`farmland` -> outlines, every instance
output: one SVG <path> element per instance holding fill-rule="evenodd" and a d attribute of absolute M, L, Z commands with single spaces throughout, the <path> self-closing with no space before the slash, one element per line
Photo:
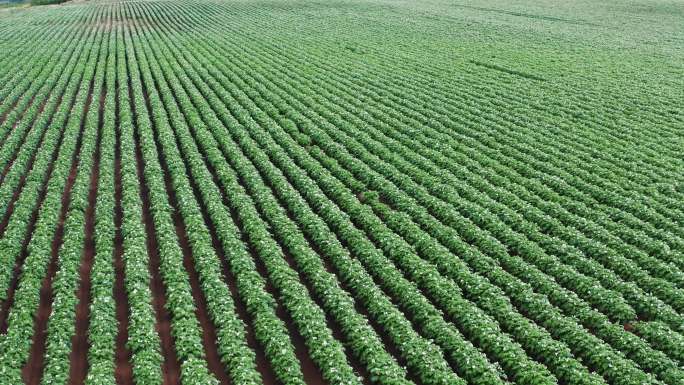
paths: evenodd
<path fill-rule="evenodd" d="M 666 0 L 593 2 L 394 0 L 79 0 L 62 4 L 0 9 L 0 384 L 167 385 L 260 384 L 489 385 L 684 384 L 684 4 Z"/>

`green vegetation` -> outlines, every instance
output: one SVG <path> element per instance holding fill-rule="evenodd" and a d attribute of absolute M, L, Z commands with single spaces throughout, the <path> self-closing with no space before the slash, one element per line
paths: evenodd
<path fill-rule="evenodd" d="M 269 0 L 91 1 L 0 13 L 0 291 L 0 384 L 250 384 L 599 385 L 684 384 L 684 5 L 665 0 L 597 2 L 504 1 Z"/>
<path fill-rule="evenodd" d="M 30 0 L 31 5 L 40 5 L 59 4 L 63 3 L 67 0 Z"/>

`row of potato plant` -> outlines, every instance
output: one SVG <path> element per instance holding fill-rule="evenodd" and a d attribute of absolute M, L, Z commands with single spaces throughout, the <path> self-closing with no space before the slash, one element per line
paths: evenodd
<path fill-rule="evenodd" d="M 96 196 L 94 211 L 94 258 L 90 274 L 90 293 L 88 337 L 88 369 L 85 384 L 90 385 L 115 385 L 115 368 L 116 341 L 119 331 L 119 325 L 116 316 L 116 301 L 113 297 L 116 278 L 114 263 L 115 248 L 114 246 L 117 229 L 115 225 L 115 170 L 116 122 L 116 85 L 117 75 L 116 68 L 118 51 L 115 28 L 113 26 L 108 37 L 108 53 L 105 69 L 105 76 L 102 102 L 103 110 L 100 116 L 99 149 Z M 110 18 L 114 18 L 113 10 L 109 8 Z"/>
<path fill-rule="evenodd" d="M 131 353 L 130 361 L 135 382 L 140 385 L 161 385 L 163 380 L 162 371 L 163 360 L 160 337 L 156 329 L 156 318 L 151 287 L 151 269 L 145 224 L 143 222 L 143 209 L 141 177 L 138 173 L 138 160 L 136 156 L 135 131 L 136 117 L 133 112 L 132 101 L 133 94 L 128 67 L 123 27 L 116 27 L 117 86 L 118 136 L 120 159 L 121 206 L 122 220 L 120 232 L 122 237 L 124 284 L 129 306 L 128 313 L 128 338 L 126 345 Z M 121 10 L 117 9 L 116 20 L 121 21 L 126 20 Z"/>

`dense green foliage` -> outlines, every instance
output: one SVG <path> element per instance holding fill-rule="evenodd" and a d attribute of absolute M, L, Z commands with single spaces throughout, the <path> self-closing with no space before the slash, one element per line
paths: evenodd
<path fill-rule="evenodd" d="M 67 0 L 30 0 L 31 5 L 41 5 L 58 4 L 63 3 Z"/>
<path fill-rule="evenodd" d="M 20 383 L 109 385 L 232 384 L 527 385 L 684 384 L 684 5 L 663 0 L 610 3 L 476 0 L 465 4 L 437 1 L 333 0 L 91 1 L 0 12 L 0 267 L 0 385 Z"/>

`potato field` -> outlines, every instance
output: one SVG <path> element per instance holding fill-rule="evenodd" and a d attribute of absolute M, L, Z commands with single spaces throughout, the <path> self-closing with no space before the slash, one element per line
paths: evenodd
<path fill-rule="evenodd" d="M 669 0 L 519 0 L 78 0 L 50 5 L 0 8 L 0 385 L 319 385 L 619 385 L 684 385 L 684 2 Z"/>

